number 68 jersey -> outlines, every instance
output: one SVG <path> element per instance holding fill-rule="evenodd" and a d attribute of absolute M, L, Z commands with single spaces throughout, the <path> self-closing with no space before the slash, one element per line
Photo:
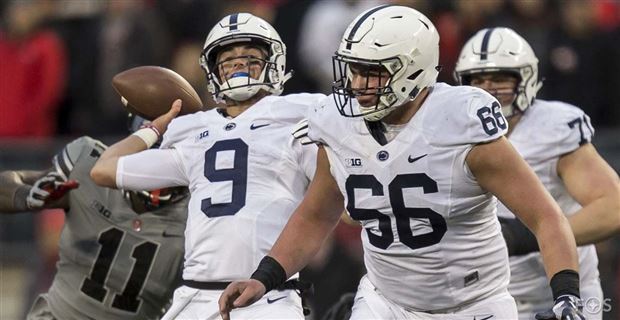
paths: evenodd
<path fill-rule="evenodd" d="M 360 118 L 347 118 L 340 115 L 333 103 L 321 106 L 309 115 L 309 138 L 325 145 L 332 173 L 345 199 L 347 210 L 352 218 L 361 222 L 365 263 L 370 281 L 386 298 L 404 307 L 418 311 L 445 311 L 505 291 L 509 280 L 508 257 L 496 215 L 496 198 L 481 188 L 467 167 L 465 158 L 474 145 L 498 139 L 506 132 L 507 123 L 496 100 L 481 90 L 470 87 L 453 87 L 440 83 L 433 87 L 422 106 L 392 141 L 382 146 L 371 135 L 364 120 Z"/>

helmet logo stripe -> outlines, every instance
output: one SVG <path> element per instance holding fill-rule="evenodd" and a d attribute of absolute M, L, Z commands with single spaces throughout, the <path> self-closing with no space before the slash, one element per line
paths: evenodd
<path fill-rule="evenodd" d="M 383 5 L 374 8 L 365 13 L 355 24 L 351 30 L 347 38 L 348 42 L 346 47 L 347 49 L 351 49 L 353 37 L 355 36 L 355 34 L 363 22 L 371 15 L 381 9 L 391 6 L 392 5 Z"/>
<path fill-rule="evenodd" d="M 236 13 L 230 15 L 229 24 L 229 29 L 230 31 L 235 30 L 237 30 L 237 27 L 238 13 Z"/>
<path fill-rule="evenodd" d="M 494 30 L 494 28 L 490 28 L 492 29 L 488 29 L 484 35 L 481 46 L 481 60 L 485 60 L 487 59 L 488 47 L 491 34 Z"/>

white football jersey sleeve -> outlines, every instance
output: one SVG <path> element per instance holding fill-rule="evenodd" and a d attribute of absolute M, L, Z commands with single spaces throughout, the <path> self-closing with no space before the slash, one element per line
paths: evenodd
<path fill-rule="evenodd" d="M 299 94 L 295 95 L 266 97 L 235 118 L 227 118 L 215 109 L 177 118 L 170 124 L 162 143 L 163 151 L 174 152 L 181 176 L 187 177 L 191 196 L 189 204 L 185 249 L 184 279 L 199 281 L 228 281 L 248 278 L 273 245 L 291 215 L 303 197 L 315 170 L 317 146 L 313 145 L 302 146 L 291 136 L 295 125 L 307 115 L 308 108 L 326 96 L 318 94 Z M 156 170 L 150 174 L 158 175 Z M 155 157 L 150 161 L 159 161 Z"/>
<path fill-rule="evenodd" d="M 545 187 L 551 194 L 565 214 L 570 215 L 582 208 L 569 194 L 557 172 L 557 164 L 560 157 L 577 149 L 584 144 L 590 143 L 594 132 L 589 118 L 583 111 L 576 107 L 562 102 L 551 102 L 537 99 L 534 103 L 524 114 L 508 138 L 516 149 L 533 169 Z M 540 254 L 534 253 L 527 255 L 510 258 L 511 274 L 511 280 L 509 290 L 517 299 L 539 301 L 552 301 L 552 296 Z M 580 266 L 580 279 L 583 286 L 592 281 L 598 281 L 598 260 L 594 245 L 578 247 Z M 498 215 L 509 218 L 515 217 L 501 202 L 498 207 Z"/>
<path fill-rule="evenodd" d="M 331 172 L 344 196 L 347 210 L 352 218 L 361 222 L 363 226 L 362 237 L 369 280 L 386 298 L 406 308 L 421 311 L 439 311 L 482 299 L 507 289 L 509 274 L 507 253 L 496 216 L 496 198 L 481 188 L 467 168 L 465 158 L 474 145 L 497 139 L 506 133 L 507 125 L 496 100 L 484 91 L 469 87 L 454 87 L 444 84 L 436 84 L 419 110 L 392 141 L 382 146 L 371 136 L 363 118 L 348 118 L 341 116 L 333 102 L 321 104 L 309 117 L 309 138 L 325 145 L 331 168 Z"/>

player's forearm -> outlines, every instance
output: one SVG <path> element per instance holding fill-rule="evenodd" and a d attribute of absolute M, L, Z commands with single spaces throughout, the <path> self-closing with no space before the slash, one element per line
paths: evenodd
<path fill-rule="evenodd" d="M 577 245 L 585 245 L 599 242 L 607 239 L 620 231 L 620 194 L 610 194 L 590 203 L 568 218 L 575 237 Z"/>
<path fill-rule="evenodd" d="M 102 186 L 113 188 L 117 188 L 116 179 L 117 166 L 120 157 L 127 155 L 136 153 L 147 149 L 146 143 L 140 138 L 134 135 L 131 135 L 126 138 L 107 148 L 95 164 L 91 170 L 90 175 L 94 182 Z"/>
<path fill-rule="evenodd" d="M 26 200 L 29 190 L 31 186 L 27 185 L 23 180 L 23 176 L 17 172 L 13 171 L 6 171 L 4 172 L 0 172 L 0 213 L 14 213 L 27 211 Z"/>
<path fill-rule="evenodd" d="M 575 240 L 570 228 L 568 221 L 563 215 L 556 213 L 554 214 L 546 214 L 533 225 L 528 225 L 536 236 L 539 245 L 545 268 L 547 274 L 550 280 L 554 275 L 560 271 L 568 269 L 578 271 L 578 258 L 576 248 Z"/>
<path fill-rule="evenodd" d="M 296 212 L 291 218 L 269 254 L 279 262 L 286 272 L 287 278 L 298 272 L 306 266 L 312 257 L 314 257 L 337 224 L 340 217 L 339 215 L 331 215 L 332 217 L 325 219 L 321 219 L 318 215 L 310 216 L 305 216 Z"/>

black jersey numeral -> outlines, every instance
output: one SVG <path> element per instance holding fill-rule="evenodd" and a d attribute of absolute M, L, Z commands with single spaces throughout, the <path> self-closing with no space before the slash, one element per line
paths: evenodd
<path fill-rule="evenodd" d="M 119 229 L 113 227 L 103 232 L 99 235 L 98 242 L 101 246 L 99 253 L 88 277 L 84 278 L 80 289 L 83 293 L 96 300 L 103 303 L 108 292 L 104 285 L 106 283 L 124 236 L 125 232 Z M 148 274 L 150 270 L 159 245 L 152 242 L 145 241 L 134 247 L 131 255 L 135 262 L 131 270 L 123 292 L 119 294 L 115 294 L 112 304 L 114 308 L 129 312 L 136 313 L 142 301 L 138 297 L 145 283 Z"/>
<path fill-rule="evenodd" d="M 579 117 L 567 123 L 568 126 L 572 129 L 576 127 L 577 126 L 579 130 L 580 134 L 580 140 L 579 145 L 582 145 L 590 142 L 590 136 L 593 135 L 594 131 L 590 122 L 589 118 L 585 115 L 583 117 Z M 585 129 L 582 127 L 585 127 L 590 133 L 590 134 L 586 136 Z"/>
<path fill-rule="evenodd" d="M 388 194 L 393 215 L 396 221 L 396 230 L 401 243 L 414 250 L 439 243 L 447 230 L 447 224 L 442 215 L 429 208 L 405 207 L 403 188 L 422 188 L 423 194 L 435 193 L 439 191 L 436 181 L 423 173 L 397 175 L 388 186 Z M 356 208 L 355 189 L 369 189 L 372 196 L 384 196 L 383 185 L 372 175 L 350 175 L 347 179 L 345 185 L 347 196 L 347 210 L 352 218 L 359 221 L 368 220 L 378 220 L 378 228 L 381 234 L 375 234 L 370 228 L 366 228 L 367 235 L 370 243 L 374 246 L 386 250 L 394 241 L 394 234 L 390 217 L 376 209 Z M 432 232 L 415 235 L 410 224 L 411 219 L 420 219 L 427 220 L 432 228 Z"/>
<path fill-rule="evenodd" d="M 497 133 L 500 129 L 502 130 L 507 129 L 507 124 L 506 120 L 501 112 L 501 105 L 496 101 L 494 101 L 490 108 L 485 106 L 481 108 L 477 111 L 477 115 L 481 122 L 483 130 L 489 135 L 493 135 Z"/>
<path fill-rule="evenodd" d="M 248 146 L 242 139 L 232 139 L 228 140 L 217 141 L 210 149 L 205 152 L 205 157 L 204 176 L 211 182 L 225 182 L 230 181 L 232 186 L 231 195 L 231 202 L 225 203 L 213 203 L 211 198 L 203 199 L 201 203 L 201 209 L 205 215 L 211 218 L 231 215 L 235 214 L 245 206 L 246 202 L 248 171 Z M 232 151 L 234 152 L 233 168 L 216 168 L 218 153 Z"/>

